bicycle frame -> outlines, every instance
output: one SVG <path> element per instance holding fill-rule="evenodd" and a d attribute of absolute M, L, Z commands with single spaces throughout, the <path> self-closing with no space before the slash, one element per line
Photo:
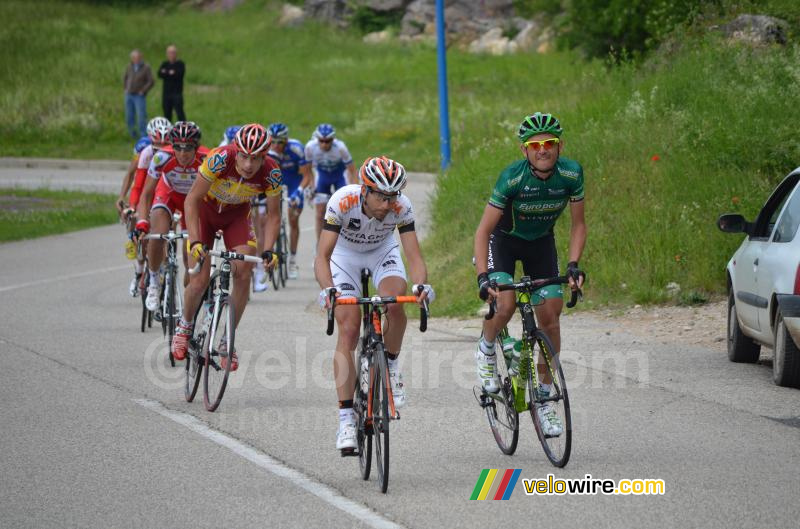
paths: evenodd
<path fill-rule="evenodd" d="M 517 373 L 513 375 L 509 374 L 514 402 L 514 407 L 517 412 L 528 411 L 533 404 L 525 401 L 529 371 L 533 385 L 533 389 L 537 402 L 558 401 L 562 396 L 562 391 L 556 381 L 556 377 L 549 359 L 550 355 L 557 353 L 548 350 L 549 354 L 543 355 L 546 368 L 549 373 L 554 390 L 546 399 L 539 394 L 538 385 L 538 366 L 533 366 L 533 347 L 537 339 L 536 335 L 539 330 L 536 321 L 534 307 L 531 301 L 533 296 L 537 295 L 535 291 L 549 284 L 564 284 L 568 282 L 568 277 L 558 277 L 547 280 L 531 281 L 529 277 L 522 277 L 518 283 L 507 285 L 493 285 L 500 290 L 516 290 L 516 304 L 523 322 L 523 329 Z M 566 303 L 568 308 L 574 307 L 580 295 L 580 291 L 573 291 L 570 302 Z M 501 343 L 506 338 L 510 337 L 507 325 L 498 333 L 498 338 Z M 505 402 L 504 397 L 500 394 L 487 394 L 488 397 Z M 502 354 L 508 370 L 511 368 L 511 359 Z M 492 305 L 487 319 L 491 319 L 494 313 L 494 305 Z M 544 348 L 544 342 L 539 342 L 540 347 Z"/>

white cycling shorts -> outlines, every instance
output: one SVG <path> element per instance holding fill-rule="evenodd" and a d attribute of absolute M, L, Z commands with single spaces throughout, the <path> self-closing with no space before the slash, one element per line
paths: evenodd
<path fill-rule="evenodd" d="M 399 245 L 395 242 L 390 243 L 368 252 L 356 252 L 335 248 L 330 261 L 330 266 L 334 284 L 341 290 L 343 296 L 361 297 L 363 295 L 361 287 L 361 270 L 366 267 L 370 270 L 374 289 L 372 293 L 377 292 L 378 285 L 385 277 L 401 277 L 403 281 L 407 279 L 404 265 L 400 254 Z"/>

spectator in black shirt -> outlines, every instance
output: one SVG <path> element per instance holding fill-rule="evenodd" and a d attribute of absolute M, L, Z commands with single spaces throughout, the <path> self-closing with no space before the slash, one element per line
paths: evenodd
<path fill-rule="evenodd" d="M 186 121 L 186 117 L 183 109 L 183 80 L 185 73 L 185 65 L 182 61 L 177 59 L 177 47 L 171 44 L 166 50 L 167 60 L 162 63 L 157 74 L 163 81 L 163 92 L 162 96 L 163 114 L 168 120 L 172 121 L 172 111 L 175 110 L 177 115 L 178 121 Z"/>

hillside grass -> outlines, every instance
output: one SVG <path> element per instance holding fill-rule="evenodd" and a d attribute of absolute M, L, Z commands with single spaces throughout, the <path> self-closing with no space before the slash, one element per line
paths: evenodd
<path fill-rule="evenodd" d="M 677 31 L 644 62 L 609 66 L 568 51 L 498 57 L 470 55 L 451 48 L 448 53 L 453 165 L 441 178 L 432 211 L 434 227 L 423 248 L 437 292 L 436 314 L 467 315 L 477 309 L 471 258 L 473 233 L 495 180 L 502 168 L 520 156 L 514 134 L 523 116 L 537 110 L 553 112 L 564 124 L 565 155 L 583 163 L 586 177 L 588 245 L 581 263 L 589 275 L 586 306 L 670 301 L 665 285 L 679 283 L 683 300 L 699 300 L 724 290 L 724 264 L 742 238 L 718 233 L 714 221 L 721 212 L 738 211 L 752 219 L 774 185 L 800 162 L 800 146 L 795 129 L 800 113 L 796 86 L 800 83 L 800 48 L 794 40 L 787 46 L 756 47 L 726 42 L 719 33 L 705 28 L 743 11 L 777 14 L 796 24 L 800 9 L 786 0 L 765 2 L 725 2 L 728 15 Z M 176 42 L 187 65 L 186 109 L 189 117 L 201 124 L 207 144 L 216 144 L 227 125 L 249 121 L 286 121 L 294 137 L 306 140 L 318 122 L 332 122 L 358 162 L 377 152 L 399 159 L 412 171 L 438 170 L 438 110 L 434 48 L 426 44 L 365 46 L 357 33 L 310 23 L 298 28 L 277 28 L 277 9 L 265 1 L 252 0 L 228 13 L 206 13 L 174 5 L 134 9 L 73 2 L 9 2 L 0 3 L 4 26 L 0 41 L 6 51 L 0 70 L 0 155 L 125 158 L 132 147 L 124 126 L 121 78 L 131 47 L 140 48 L 153 69 L 161 62 L 166 44 Z M 569 222 L 566 214 L 556 227 L 560 253 L 566 254 Z M 160 113 L 160 81 L 147 100 L 150 116 Z"/>
<path fill-rule="evenodd" d="M 0 188 L 0 242 L 5 242 L 59 234 L 114 223 L 119 219 L 113 208 L 108 206 L 114 202 L 113 195 L 67 191 L 31 190 Z"/>

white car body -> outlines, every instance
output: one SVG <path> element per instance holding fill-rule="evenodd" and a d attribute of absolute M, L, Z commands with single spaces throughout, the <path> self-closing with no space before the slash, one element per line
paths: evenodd
<path fill-rule="evenodd" d="M 787 176 L 774 190 L 754 222 L 747 222 L 739 215 L 723 215 L 718 224 L 723 231 L 734 232 L 744 232 L 748 235 L 726 266 L 731 297 L 735 302 L 735 307 L 729 306 L 729 357 L 731 340 L 733 340 L 731 321 L 734 317 L 742 334 L 754 342 L 756 361 L 758 345 L 774 348 L 784 335 L 783 326 L 795 344 L 789 344 L 790 354 L 800 346 L 800 228 L 800 167 Z M 786 345 L 781 342 L 778 349 L 786 351 Z M 737 359 L 733 361 L 751 361 Z"/>

